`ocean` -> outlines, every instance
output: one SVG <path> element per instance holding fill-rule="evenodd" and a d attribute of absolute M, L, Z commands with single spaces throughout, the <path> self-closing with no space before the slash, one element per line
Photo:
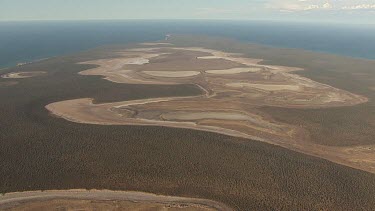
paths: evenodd
<path fill-rule="evenodd" d="M 227 37 L 242 41 L 267 45 L 275 47 L 295 48 L 360 58 L 375 59 L 375 25 L 320 24 L 314 23 L 293 23 L 258 21 L 176 21 L 144 20 L 142 21 L 43 21 L 21 22 L 0 22 L 0 68 L 8 67 L 25 62 L 72 53 L 108 44 L 116 44 L 151 41 L 161 39 L 167 34 L 179 33 L 184 34 L 200 34 Z"/>

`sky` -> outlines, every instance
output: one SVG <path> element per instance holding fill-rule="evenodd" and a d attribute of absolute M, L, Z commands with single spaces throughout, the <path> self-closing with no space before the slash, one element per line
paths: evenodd
<path fill-rule="evenodd" d="M 50 20 L 103 20 L 110 19 L 204 19 L 247 20 L 259 20 L 311 22 L 335 22 L 365 24 L 375 24 L 375 0 L 0 0 L 0 21 Z"/>

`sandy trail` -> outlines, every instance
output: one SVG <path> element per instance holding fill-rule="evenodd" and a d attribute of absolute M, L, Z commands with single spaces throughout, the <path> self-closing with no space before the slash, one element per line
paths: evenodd
<path fill-rule="evenodd" d="M 157 48 L 143 48 L 127 50 L 121 53 L 129 58 L 106 59 L 86 62 L 88 64 L 96 64 L 100 66 L 80 73 L 84 75 L 103 75 L 108 80 L 120 83 L 173 84 L 195 84 L 203 90 L 202 95 L 189 97 L 175 97 L 148 99 L 100 104 L 93 104 L 91 99 L 86 98 L 53 103 L 46 106 L 49 111 L 55 115 L 77 123 L 111 125 L 134 125 L 157 126 L 192 129 L 212 132 L 266 142 L 356 168 L 375 173 L 375 153 L 362 150 L 351 151 L 347 148 L 322 146 L 312 143 L 307 132 L 298 126 L 278 122 L 258 110 L 258 106 L 272 106 L 296 108 L 320 108 L 357 105 L 368 101 L 366 97 L 358 95 L 296 75 L 292 72 L 301 68 L 293 67 L 259 65 L 260 60 L 243 57 L 242 55 L 195 47 L 191 48 L 161 47 Z M 196 67 L 196 63 L 200 60 L 205 60 L 206 69 L 199 71 L 188 70 L 180 65 L 169 61 L 178 58 L 185 64 L 191 64 Z M 151 68 L 155 65 L 159 66 L 165 63 L 177 66 L 168 67 L 169 71 L 147 71 L 142 68 Z M 209 68 L 211 63 L 215 67 L 219 64 L 226 64 L 221 68 Z M 232 67 L 222 60 L 232 61 L 236 67 Z M 195 51 L 198 56 L 207 53 L 211 56 L 200 56 L 192 57 Z"/>
<path fill-rule="evenodd" d="M 38 191 L 22 192 L 8 193 L 0 197 L 0 209 L 4 210 L 7 209 L 14 209 L 20 206 L 43 201 L 50 201 L 58 199 L 81 200 L 104 201 L 129 201 L 141 204 L 149 203 L 160 204 L 166 207 L 174 207 L 191 208 L 195 210 L 217 210 L 228 211 L 233 209 L 222 203 L 210 200 L 194 198 L 180 197 L 157 195 L 149 193 L 128 191 L 93 190 L 50 190 L 46 191 Z"/>

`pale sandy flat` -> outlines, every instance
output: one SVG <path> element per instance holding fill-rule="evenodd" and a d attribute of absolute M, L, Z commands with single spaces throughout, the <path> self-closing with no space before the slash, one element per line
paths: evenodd
<path fill-rule="evenodd" d="M 132 59 L 128 59 L 126 63 L 124 64 L 128 64 L 141 65 L 149 63 L 149 59 L 141 58 L 134 58 Z"/>
<path fill-rule="evenodd" d="M 326 99 L 325 97 L 324 102 L 328 103 L 331 102 L 341 102 L 345 99 L 342 99 L 346 97 L 339 94 L 341 93 L 329 92 L 326 95 Z"/>
<path fill-rule="evenodd" d="M 52 200 L 47 200 L 31 202 L 22 204 L 9 210 L 16 211 L 50 211 L 54 210 L 59 211 L 59 210 L 68 211 L 120 211 L 118 210 L 149 211 L 151 210 L 160 211 L 166 210 L 171 211 L 212 211 L 217 209 L 208 208 L 201 206 L 195 206 L 187 204 L 169 204 L 146 202 L 141 203 L 141 202 L 109 200 L 90 200 L 68 199 L 56 199 Z"/>
<path fill-rule="evenodd" d="M 250 72 L 257 72 L 262 70 L 261 68 L 255 67 L 248 67 L 244 68 L 235 68 L 220 70 L 209 70 L 205 71 L 206 73 L 213 74 L 221 74 L 225 75 L 232 74 L 236 74 Z"/>
<path fill-rule="evenodd" d="M 162 77 L 178 78 L 181 77 L 188 77 L 195 76 L 200 74 L 200 72 L 196 71 L 142 71 L 142 73 L 153 76 Z"/>
<path fill-rule="evenodd" d="M 229 86 L 227 87 L 242 88 L 253 88 L 260 89 L 268 91 L 272 91 L 287 90 L 296 91 L 300 90 L 300 87 L 296 85 L 285 85 L 267 84 L 262 84 L 244 83 L 229 83 L 225 85 Z"/>
<path fill-rule="evenodd" d="M 169 120 L 183 120 L 188 121 L 206 119 L 215 119 L 234 120 L 245 121 L 251 119 L 252 121 L 252 118 L 244 114 L 239 113 L 219 112 L 170 112 L 162 115 L 163 118 Z"/>

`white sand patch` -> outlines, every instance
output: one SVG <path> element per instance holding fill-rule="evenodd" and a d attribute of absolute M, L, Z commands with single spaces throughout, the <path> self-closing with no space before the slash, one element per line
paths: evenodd
<path fill-rule="evenodd" d="M 198 71 L 142 71 L 142 73 L 153 76 L 162 77 L 178 78 L 179 77 L 187 77 L 199 75 L 201 73 Z"/>
<path fill-rule="evenodd" d="M 300 90 L 300 87 L 296 85 L 285 85 L 267 84 L 262 84 L 244 83 L 229 83 L 225 85 L 229 87 L 240 88 L 253 88 L 260 89 L 268 91 L 274 91 L 287 90 L 296 91 Z"/>
<path fill-rule="evenodd" d="M 139 57 L 141 58 L 134 58 L 127 60 L 125 64 L 129 64 L 130 66 L 130 64 L 139 65 L 147 64 L 149 63 L 149 59 L 143 58 Z"/>
<path fill-rule="evenodd" d="M 345 101 L 345 96 L 343 96 L 338 93 L 332 92 L 327 93 L 324 97 L 325 98 L 321 100 L 326 103 L 337 102 L 341 102 Z"/>
<path fill-rule="evenodd" d="M 236 74 L 250 72 L 257 72 L 262 70 L 261 68 L 257 67 L 247 67 L 245 68 L 236 68 L 220 70 L 209 70 L 205 71 L 206 73 L 213 74 Z"/>
<path fill-rule="evenodd" d="M 202 57 L 197 57 L 197 59 L 204 59 L 202 60 L 207 59 L 205 60 L 214 59 L 223 59 L 223 57 L 215 56 L 204 56 Z"/>

